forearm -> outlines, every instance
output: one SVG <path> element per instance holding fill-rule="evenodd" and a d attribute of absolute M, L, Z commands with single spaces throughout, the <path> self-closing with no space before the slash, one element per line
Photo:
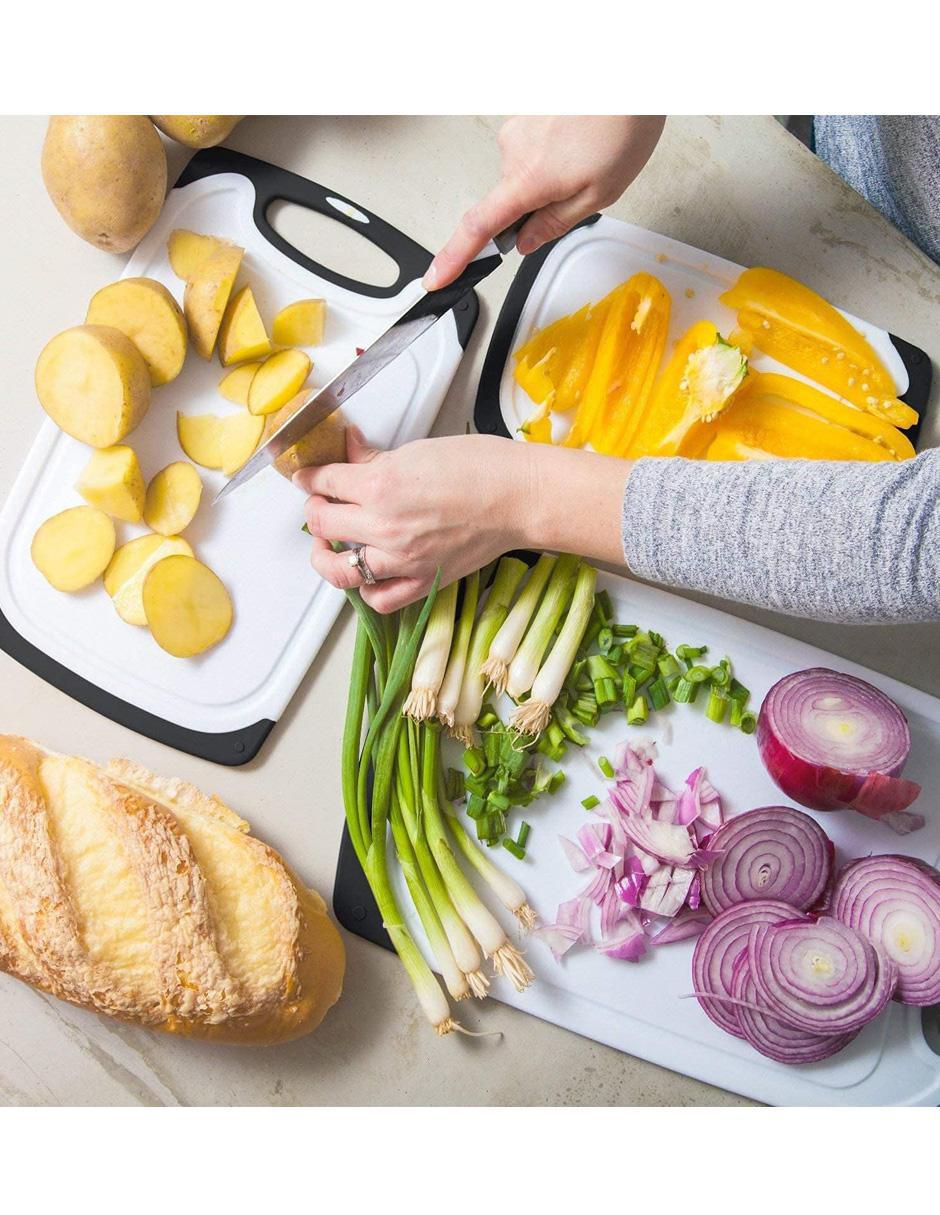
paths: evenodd
<path fill-rule="evenodd" d="M 795 615 L 852 623 L 940 620 L 940 451 L 934 450 L 905 463 L 851 463 L 816 461 L 755 461 L 725 464 L 700 461 L 644 459 L 636 463 L 623 500 L 623 547 L 628 566 L 641 577 Z"/>

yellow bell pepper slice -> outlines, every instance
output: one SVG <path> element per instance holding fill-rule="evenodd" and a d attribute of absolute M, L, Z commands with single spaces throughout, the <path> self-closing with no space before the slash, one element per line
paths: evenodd
<path fill-rule="evenodd" d="M 836 424 L 803 412 L 774 398 L 761 396 L 739 400 L 732 411 L 719 422 L 716 436 L 708 448 L 707 460 L 741 460 L 759 458 L 801 458 L 834 460 L 891 461 L 893 457 L 886 447 Z"/>
<path fill-rule="evenodd" d="M 626 356 L 630 346 L 629 336 L 631 323 L 639 303 L 639 295 L 632 285 L 632 279 L 618 286 L 608 297 L 608 305 L 599 337 L 597 351 L 571 428 L 563 443 L 567 447 L 581 447 L 588 442 L 602 416 L 611 383 L 618 374 L 621 363 Z"/>
<path fill-rule="evenodd" d="M 638 296 L 638 302 L 625 337 L 618 372 L 608 386 L 606 402 L 590 433 L 589 439 L 594 449 L 603 454 L 624 455 L 635 433 L 642 423 L 668 335 L 670 312 L 670 297 L 662 283 L 650 274 L 638 273 L 628 281 Z"/>
<path fill-rule="evenodd" d="M 765 353 L 864 410 L 896 426 L 907 428 L 916 422 L 918 413 L 897 398 L 893 378 L 872 346 L 846 318 L 816 292 L 781 272 L 758 266 L 744 271 L 732 288 L 721 296 L 721 301 L 738 312 L 738 325 L 752 334 L 756 345 Z"/>
<path fill-rule="evenodd" d="M 641 425 L 625 454 L 634 458 L 645 455 L 669 456 L 698 454 L 704 445 L 700 433 L 704 425 L 726 410 L 743 382 L 747 371 L 747 361 L 738 348 L 724 342 L 714 324 L 703 320 L 692 325 L 679 341 L 667 365 L 654 388 L 651 401 Z"/>
<path fill-rule="evenodd" d="M 842 402 L 807 383 L 789 376 L 773 373 L 753 373 L 742 390 L 741 399 L 774 399 L 813 416 L 818 416 L 884 447 L 894 460 L 912 459 L 916 453 L 909 439 L 900 431 L 881 419 L 854 406 Z"/>

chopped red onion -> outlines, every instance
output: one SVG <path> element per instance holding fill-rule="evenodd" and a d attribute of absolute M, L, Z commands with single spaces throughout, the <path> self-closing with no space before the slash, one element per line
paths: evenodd
<path fill-rule="evenodd" d="M 708 840 L 708 853 L 719 854 L 717 859 L 701 872 L 702 902 L 715 915 L 736 904 L 753 899 L 775 899 L 788 903 L 802 911 L 814 905 L 826 888 L 831 873 L 831 848 L 825 832 L 809 815 L 788 807 L 766 807 L 744 813 L 726 821 Z"/>

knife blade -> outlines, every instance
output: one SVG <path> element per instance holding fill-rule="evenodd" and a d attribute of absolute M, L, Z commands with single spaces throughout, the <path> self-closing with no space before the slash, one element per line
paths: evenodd
<path fill-rule="evenodd" d="M 527 214 L 497 235 L 451 284 L 432 292 L 424 292 L 378 338 L 322 388 L 311 390 L 309 397 L 297 410 L 249 459 L 215 496 L 213 504 L 243 485 L 274 462 L 281 454 L 352 397 L 397 358 L 501 264 L 503 256 L 514 248 L 518 231 L 528 218 Z"/>

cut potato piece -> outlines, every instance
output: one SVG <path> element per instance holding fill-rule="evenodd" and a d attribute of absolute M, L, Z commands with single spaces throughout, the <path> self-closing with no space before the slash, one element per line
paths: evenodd
<path fill-rule="evenodd" d="M 174 273 L 186 282 L 192 277 L 198 268 L 220 249 L 230 247 L 232 243 L 223 238 L 198 233 L 183 229 L 177 229 L 171 232 L 167 245 L 168 257 Z"/>
<path fill-rule="evenodd" d="M 247 406 L 249 387 L 256 372 L 263 364 L 259 361 L 242 364 L 226 374 L 219 383 L 219 391 L 224 398 L 233 403 Z"/>
<path fill-rule="evenodd" d="M 187 349 L 187 330 L 182 311 L 174 298 L 162 283 L 149 278 L 140 277 L 123 279 L 104 287 L 93 296 L 86 315 L 86 323 L 111 326 L 123 332 L 136 346 L 145 360 L 154 387 L 174 380 L 182 369 Z"/>
<path fill-rule="evenodd" d="M 255 451 L 264 429 L 264 418 L 243 413 L 222 417 L 220 421 L 221 438 L 220 443 L 221 466 L 223 474 L 227 477 L 234 475 Z"/>
<path fill-rule="evenodd" d="M 296 442 L 275 459 L 274 467 L 283 476 L 289 479 L 302 468 L 346 461 L 346 423 L 340 411 L 335 411 Z M 305 390 L 298 394 L 275 414 L 266 417 L 262 441 L 266 442 L 293 414 L 307 400 L 309 393 Z"/>
<path fill-rule="evenodd" d="M 148 573 L 155 564 L 165 558 L 178 555 L 192 557 L 192 549 L 184 539 L 175 536 L 145 535 L 128 542 L 116 550 L 104 576 L 104 585 L 113 602 L 115 608 L 123 620 L 132 625 L 146 626 L 147 622 L 142 596 L 144 582 Z"/>
<path fill-rule="evenodd" d="M 228 476 L 235 472 L 255 450 L 264 428 L 264 418 L 245 413 L 221 416 L 215 415 L 185 415 L 178 413 L 177 418 L 177 430 L 180 443 L 187 456 L 196 463 L 211 469 L 220 469 Z"/>
<path fill-rule="evenodd" d="M 202 491 L 202 480 L 193 465 L 183 461 L 177 461 L 167 466 L 155 475 L 147 488 L 143 516 L 145 522 L 152 531 L 164 536 L 174 536 L 182 532 L 192 521 L 200 503 Z"/>
<path fill-rule="evenodd" d="M 301 351 L 292 349 L 276 353 L 265 361 L 254 377 L 249 388 L 248 407 L 252 414 L 263 415 L 274 413 L 291 400 L 303 386 L 312 365 L 308 356 Z"/>
<path fill-rule="evenodd" d="M 185 454 L 197 464 L 210 469 L 221 469 L 221 416 L 209 414 L 189 415 L 177 412 L 177 431 L 180 444 Z"/>
<path fill-rule="evenodd" d="M 322 343 L 326 317 L 326 301 L 322 299 L 303 299 L 287 306 L 278 313 L 274 320 L 272 330 L 272 338 L 277 345 L 288 346 L 314 346 Z"/>
<path fill-rule="evenodd" d="M 184 310 L 194 347 L 201 357 L 207 360 L 211 358 L 229 299 L 245 250 L 233 245 L 222 245 L 203 262 L 199 264 L 188 281 L 184 295 Z"/>
<path fill-rule="evenodd" d="M 224 638 L 231 626 L 233 613 L 231 600 L 225 586 L 214 572 L 191 556 L 178 555 L 165 558 L 151 568 L 144 582 L 143 601 L 147 621 L 154 639 L 161 648 L 176 657 L 193 657 L 212 647 Z"/>
<path fill-rule="evenodd" d="M 114 327 L 98 325 L 83 325 L 66 330 L 52 339 L 40 353 L 35 372 L 36 392 L 43 408 L 62 430 L 80 441 L 97 448 L 108 448 L 120 442 L 142 420 L 150 405 L 151 381 L 146 362 L 134 343 L 122 332 Z"/>
<path fill-rule="evenodd" d="M 271 352 L 272 347 L 250 286 L 245 286 L 234 295 L 227 306 L 219 333 L 218 342 L 220 360 L 224 366 L 264 357 Z"/>
<path fill-rule="evenodd" d="M 116 538 L 114 524 L 107 514 L 91 506 L 81 506 L 68 509 L 46 520 L 36 531 L 31 546 L 31 557 L 38 570 L 55 589 L 69 593 L 81 590 L 95 582 L 106 569 L 114 553 Z"/>
<path fill-rule="evenodd" d="M 137 457 L 133 449 L 127 446 L 116 446 L 95 452 L 84 469 L 76 485 L 76 489 L 89 504 L 111 516 L 132 523 L 139 523 L 143 516 L 145 485 Z"/>

